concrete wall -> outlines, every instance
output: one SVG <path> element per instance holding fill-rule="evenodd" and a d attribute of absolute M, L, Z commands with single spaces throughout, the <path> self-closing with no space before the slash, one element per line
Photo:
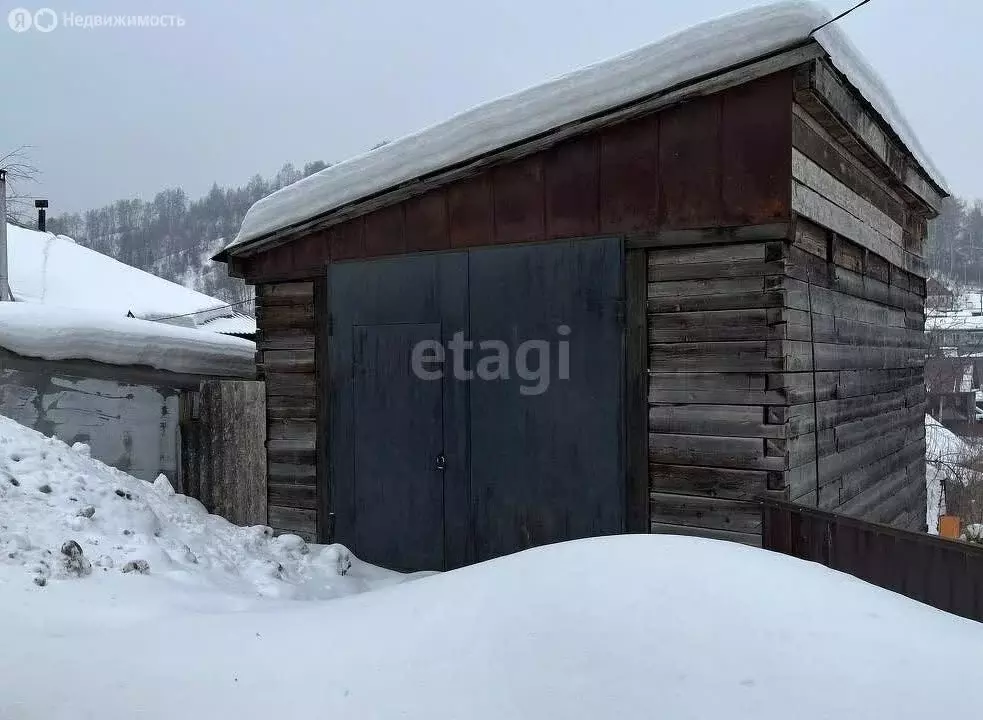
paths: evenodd
<path fill-rule="evenodd" d="M 142 479 L 152 480 L 161 472 L 173 481 L 177 474 L 178 395 L 175 389 L 123 382 L 114 379 L 86 377 L 66 371 L 59 364 L 40 360 L 28 360 L 17 363 L 19 367 L 0 366 L 0 413 L 49 436 L 55 436 L 67 443 L 84 442 L 90 446 L 93 457 Z"/>

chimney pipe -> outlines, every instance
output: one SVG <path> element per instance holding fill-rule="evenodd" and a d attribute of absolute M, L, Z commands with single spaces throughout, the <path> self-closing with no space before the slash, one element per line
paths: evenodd
<path fill-rule="evenodd" d="M 38 212 L 38 230 L 42 232 L 46 232 L 46 209 L 49 204 L 47 199 L 37 199 L 34 204 Z"/>
<path fill-rule="evenodd" d="M 8 272 L 7 247 L 6 197 L 6 171 L 0 168 L 0 301 L 6 301 L 12 299 L 9 286 Z"/>

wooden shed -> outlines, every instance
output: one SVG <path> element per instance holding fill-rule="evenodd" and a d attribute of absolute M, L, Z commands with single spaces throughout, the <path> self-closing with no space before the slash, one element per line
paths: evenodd
<path fill-rule="evenodd" d="M 649 47 L 479 108 L 313 176 L 262 200 L 249 212 L 236 241 L 219 255 L 233 274 L 257 285 L 258 364 L 267 388 L 269 521 L 276 529 L 344 543 L 364 560 L 401 569 L 449 568 L 556 540 L 623 532 L 672 532 L 760 543 L 760 512 L 753 499 L 766 494 L 916 530 L 925 526 L 923 240 L 946 189 L 882 86 L 834 25 L 812 33 L 828 16 L 803 3 L 784 3 L 706 23 Z M 550 349 L 551 382 L 542 393 L 529 364 L 521 374 L 518 347 L 529 340 Z M 508 378 L 467 378 L 490 349 L 505 347 L 512 361 Z M 414 348 L 430 347 L 427 379 L 414 368 Z M 458 366 L 453 346 L 457 332 L 475 345 Z"/>

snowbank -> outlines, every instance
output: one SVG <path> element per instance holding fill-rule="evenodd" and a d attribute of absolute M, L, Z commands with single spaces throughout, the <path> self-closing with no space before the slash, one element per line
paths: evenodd
<path fill-rule="evenodd" d="M 151 485 L 91 458 L 85 444 L 70 446 L 0 416 L 0 588 L 41 586 L 54 591 L 62 581 L 99 581 L 101 575 L 141 574 L 143 570 L 162 583 L 246 596 L 287 599 L 334 598 L 404 576 L 372 568 L 351 557 L 342 546 L 315 546 L 291 534 L 274 538 L 269 527 L 241 528 L 208 513 L 198 501 L 175 493 L 164 475 Z M 82 561 L 72 561 L 73 548 L 62 549 L 74 542 L 81 551 Z"/>
<path fill-rule="evenodd" d="M 244 339 L 156 322 L 124 317 L 104 312 L 82 311 L 33 303 L 3 302 L 0 306 L 0 346 L 20 355 L 51 360 L 84 359 L 118 365 L 141 365 L 179 373 L 237 377 L 253 377 L 255 373 L 255 343 Z"/>
<path fill-rule="evenodd" d="M 130 311 L 134 316 L 147 319 L 192 313 L 202 313 L 184 322 L 191 325 L 216 317 L 226 317 L 232 314 L 225 302 L 182 286 L 125 264 L 91 249 L 78 245 L 69 238 L 22 228 L 8 223 L 8 264 L 11 290 L 16 300 L 84 310 L 99 311 L 123 317 Z"/>
<path fill-rule="evenodd" d="M 622 536 L 554 545 L 378 591 L 333 601 L 220 613 L 212 609 L 156 618 L 153 622 L 125 619 L 121 608 L 109 619 L 88 611 L 84 621 L 42 592 L 32 592 L 33 606 L 6 608 L 0 617 L 5 652 L 0 654 L 0 716 L 21 720 L 62 717 L 114 720 L 193 718 L 468 718 L 474 720 L 640 718 L 878 718 L 975 717 L 983 703 L 977 668 L 983 627 L 815 565 L 735 544 L 670 536 Z"/>
<path fill-rule="evenodd" d="M 977 663 L 983 628 L 814 564 L 730 543 L 669 536 L 620 536 L 553 545 L 440 575 L 413 579 L 363 565 L 338 546 L 308 546 L 295 537 L 271 538 L 264 528 L 237 528 L 206 513 L 198 503 L 173 494 L 165 480 L 146 484 L 90 459 L 84 446 L 70 448 L 0 417 L 0 718 L 5 720 L 231 718 L 470 718 L 474 720 L 532 719 L 665 718 L 879 718 L 974 717 L 983 703 Z"/>
<path fill-rule="evenodd" d="M 446 121 L 309 176 L 258 201 L 250 209 L 231 248 L 407 182 L 574 122 L 737 64 L 743 63 L 807 40 L 811 31 L 831 18 L 827 10 L 811 2 L 793 1 L 753 8 L 697 25 L 640 49 L 466 111 Z M 932 164 L 884 84 L 836 23 L 818 32 L 815 36 L 832 60 L 892 128 L 935 181 L 944 188 L 946 182 Z"/>

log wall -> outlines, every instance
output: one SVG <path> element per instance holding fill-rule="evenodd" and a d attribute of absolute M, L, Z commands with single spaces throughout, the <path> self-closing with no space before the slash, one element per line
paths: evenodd
<path fill-rule="evenodd" d="M 648 250 L 647 279 L 648 399 L 650 506 L 650 531 L 702 535 L 760 545 L 761 513 L 753 499 L 764 493 L 784 490 L 787 462 L 784 374 L 790 367 L 783 348 L 784 278 L 786 242 L 780 240 Z"/>
<path fill-rule="evenodd" d="M 277 532 L 294 533 L 314 542 L 318 535 L 317 514 L 316 451 L 317 403 L 316 382 L 315 281 L 261 284 L 256 287 L 257 339 L 257 366 L 266 388 L 267 458 L 268 473 L 267 492 L 269 523 Z"/>
<path fill-rule="evenodd" d="M 791 380 L 799 389 L 788 408 L 790 466 L 787 478 L 790 499 L 798 503 L 909 529 L 923 529 L 925 522 L 924 362 L 927 345 L 924 333 L 925 284 L 920 267 L 926 224 L 924 209 L 911 201 L 900 184 L 893 184 L 874 172 L 838 139 L 839 132 L 828 115 L 810 113 L 803 104 L 793 105 L 792 194 L 793 230 L 787 265 L 785 315 L 791 363 L 802 370 Z M 810 96 L 796 96 L 809 105 Z"/>

